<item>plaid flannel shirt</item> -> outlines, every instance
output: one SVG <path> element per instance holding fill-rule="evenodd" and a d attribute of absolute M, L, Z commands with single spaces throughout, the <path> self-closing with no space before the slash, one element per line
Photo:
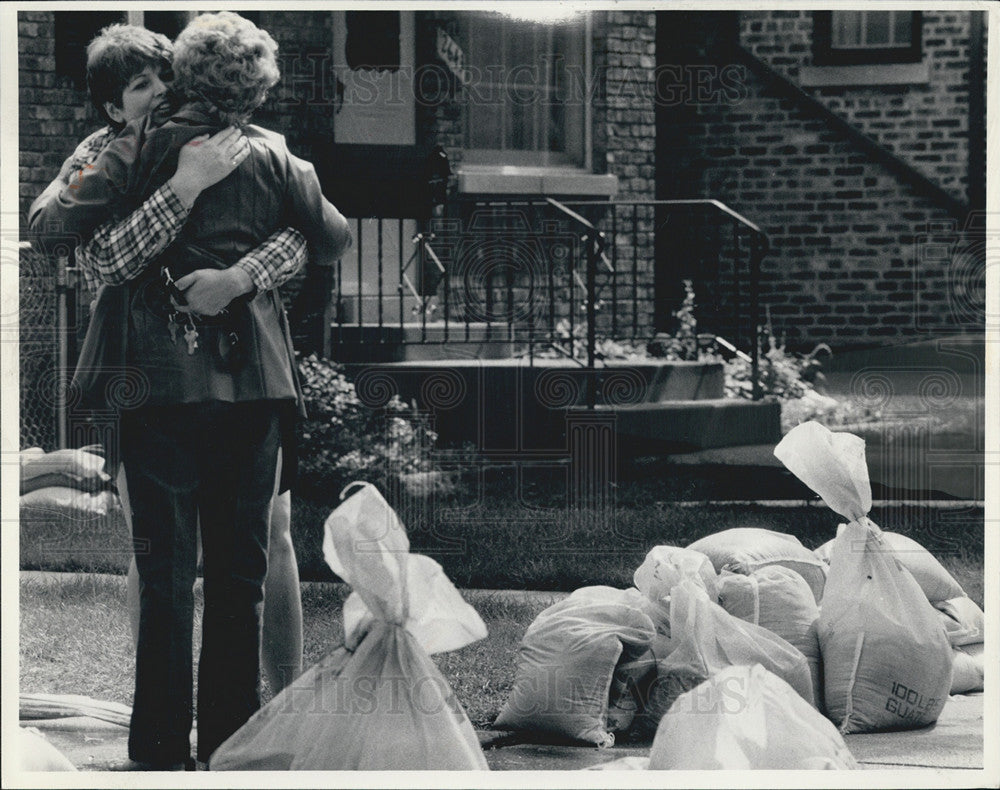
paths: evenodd
<path fill-rule="evenodd" d="M 189 214 L 168 184 L 163 184 L 141 206 L 120 222 L 108 222 L 98 228 L 91 240 L 76 248 L 76 261 L 90 290 L 95 290 L 100 283 L 121 284 L 139 275 L 150 261 L 166 249 L 176 238 Z M 301 268 L 306 259 L 306 243 L 303 235 L 293 228 L 285 228 L 276 232 L 234 264 L 246 272 L 258 292 L 282 285 Z M 115 135 L 109 126 L 87 137 L 66 161 L 60 172 L 60 179 L 68 182 L 71 173 L 90 165 Z"/>
<path fill-rule="evenodd" d="M 116 135 L 112 127 L 106 126 L 85 138 L 77 147 L 71 156 L 66 159 L 61 169 L 58 177 L 61 182 L 68 183 L 73 172 L 84 168 L 92 164 L 100 153 Z"/>

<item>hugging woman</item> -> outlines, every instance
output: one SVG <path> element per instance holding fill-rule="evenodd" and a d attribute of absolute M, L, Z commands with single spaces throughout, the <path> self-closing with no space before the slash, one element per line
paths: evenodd
<path fill-rule="evenodd" d="M 272 37 L 236 14 L 226 12 L 197 16 L 174 42 L 174 88 L 182 103 L 164 124 L 147 118 L 132 123 L 46 207 L 42 224 L 87 239 L 102 222 L 128 215 L 174 174 L 181 149 L 234 124 L 242 130 L 249 147 L 231 174 L 199 194 L 180 233 L 155 261 L 124 276 L 127 363 L 145 376 L 150 394 L 143 404 L 120 415 L 121 454 L 129 486 L 141 589 L 135 689 L 128 756 L 155 769 L 189 762 L 193 691 L 191 632 L 199 513 L 203 548 L 205 609 L 198 682 L 198 760 L 202 762 L 259 707 L 260 613 L 267 562 L 268 522 L 282 423 L 293 418 L 299 396 L 287 323 L 276 289 L 252 291 L 211 316 L 188 311 L 173 283 L 194 271 L 225 270 L 281 228 L 293 227 L 304 236 L 312 263 L 331 265 L 351 242 L 347 222 L 323 196 L 312 166 L 288 152 L 283 138 L 247 122 L 279 77 Z"/>

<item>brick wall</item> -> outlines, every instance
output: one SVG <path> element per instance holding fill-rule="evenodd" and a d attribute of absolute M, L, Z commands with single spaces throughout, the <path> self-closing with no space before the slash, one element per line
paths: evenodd
<path fill-rule="evenodd" d="M 451 78 L 447 83 L 443 79 L 446 75 L 443 68 L 435 72 L 443 78 L 441 82 L 429 81 L 426 90 L 428 95 L 418 98 L 417 139 L 430 139 L 444 148 L 448 155 L 453 171 L 461 162 L 464 143 L 464 117 L 461 104 L 453 99 L 460 93 L 457 85 Z M 435 62 L 436 31 L 440 26 L 454 41 L 459 39 L 459 24 L 453 13 L 442 11 L 429 11 L 416 14 L 417 56 L 418 64 Z"/>
<path fill-rule="evenodd" d="M 902 159 L 960 200 L 967 200 L 968 178 L 968 81 L 970 18 L 973 11 L 924 11 L 922 15 L 923 56 L 929 67 L 929 80 L 926 84 L 875 86 L 803 87 L 812 95 L 833 111 Z M 798 85 L 802 67 L 812 65 L 813 12 L 798 10 L 741 12 L 741 42 L 746 48 Z"/>
<path fill-rule="evenodd" d="M 24 217 L 32 201 L 57 174 L 61 165 L 85 136 L 104 124 L 88 101 L 86 91 L 76 89 L 69 78 L 56 76 L 55 69 L 54 17 L 51 12 L 23 11 L 18 13 L 19 93 L 20 97 L 19 116 L 19 212 Z"/>
<path fill-rule="evenodd" d="M 316 141 L 325 139 L 332 143 L 332 120 L 334 108 L 334 84 L 331 52 L 333 37 L 330 13 L 315 12 L 262 11 L 259 24 L 278 42 L 281 80 L 255 115 L 254 121 L 285 135 L 291 150 L 298 155 L 308 158 Z"/>
<path fill-rule="evenodd" d="M 656 198 L 656 120 L 655 116 L 656 18 L 654 13 L 643 11 L 611 11 L 594 14 L 593 71 L 598 82 L 596 100 L 592 109 L 594 171 L 614 174 L 618 179 L 617 201 L 650 200 Z M 646 306 L 654 288 L 655 233 L 652 208 L 638 208 L 634 232 L 620 232 L 613 235 L 614 249 L 607 252 L 618 261 L 636 261 L 637 265 L 622 268 L 617 278 L 619 327 L 633 327 L 630 297 L 637 291 Z M 640 309 L 637 322 L 639 336 L 652 335 L 654 317 L 650 309 Z M 611 280 L 601 272 L 598 281 L 607 295 Z M 599 325 L 608 324 L 610 315 L 598 315 Z"/>
<path fill-rule="evenodd" d="M 768 306 L 775 333 L 797 348 L 824 341 L 838 347 L 899 342 L 932 327 L 938 331 L 962 329 L 963 316 L 952 316 L 946 305 L 949 293 L 949 263 L 918 260 L 916 242 L 929 223 L 949 221 L 942 210 L 864 155 L 846 137 L 839 135 L 791 101 L 771 95 L 762 83 L 746 72 L 745 99 L 735 105 L 702 105 L 690 107 L 671 131 L 677 162 L 698 162 L 687 187 L 692 193 L 719 198 L 759 224 L 770 237 L 771 249 L 763 264 L 761 290 L 762 305 Z M 918 310 L 932 310 L 918 317 Z"/>

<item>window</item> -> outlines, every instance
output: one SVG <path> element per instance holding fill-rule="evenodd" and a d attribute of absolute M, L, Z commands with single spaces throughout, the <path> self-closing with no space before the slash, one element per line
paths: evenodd
<path fill-rule="evenodd" d="M 369 68 L 377 70 L 396 71 L 400 66 L 400 13 L 379 11 L 346 11 L 345 16 L 346 33 L 345 56 L 348 68 L 354 70 Z"/>
<path fill-rule="evenodd" d="M 892 63 L 913 63 L 921 61 L 921 12 L 894 10 L 890 11 L 827 11 L 814 13 L 814 42 L 813 53 L 815 65 L 846 65 Z"/>
<path fill-rule="evenodd" d="M 463 26 L 462 35 L 466 66 L 465 105 L 466 117 L 464 162 L 475 164 L 534 165 L 585 165 L 585 128 L 588 85 L 586 63 L 586 22 L 580 17 L 554 23 L 523 20 L 495 13 L 470 12 L 462 15 Z"/>
<path fill-rule="evenodd" d="M 75 87 L 81 90 L 86 89 L 86 47 L 106 26 L 116 23 L 126 23 L 144 27 L 163 34 L 173 40 L 197 13 L 189 11 L 148 11 L 102 12 L 87 11 L 83 12 L 54 12 L 55 64 L 57 74 L 72 79 Z M 254 16 L 259 17 L 259 12 L 239 12 L 254 21 Z"/>
<path fill-rule="evenodd" d="M 173 41 L 177 36 L 188 24 L 191 14 L 185 11 L 141 11 L 143 17 L 141 21 L 133 21 L 133 24 L 141 24 L 148 29 L 165 35 Z M 243 16 L 247 15 L 240 12 Z"/>
<path fill-rule="evenodd" d="M 416 144 L 416 99 L 414 91 L 415 35 L 415 11 L 332 11 L 333 35 L 332 57 L 337 101 L 334 110 L 333 131 L 336 144 L 391 146 L 412 146 Z M 323 61 L 319 59 L 311 65 L 317 69 Z"/>
<path fill-rule="evenodd" d="M 77 89 L 82 90 L 86 89 L 86 46 L 105 26 L 126 21 L 124 12 L 97 12 L 87 11 L 85 12 L 54 12 L 55 70 L 57 75 L 70 78 Z"/>

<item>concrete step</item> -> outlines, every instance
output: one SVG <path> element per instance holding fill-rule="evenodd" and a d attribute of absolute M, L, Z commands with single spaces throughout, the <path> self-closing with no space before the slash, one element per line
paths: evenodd
<path fill-rule="evenodd" d="M 723 401 L 723 372 L 721 364 L 656 361 L 639 363 L 613 362 L 591 371 L 570 360 L 455 359 L 439 361 L 427 360 L 377 364 L 366 362 L 347 365 L 361 401 L 378 409 L 395 393 L 405 403 L 413 403 L 431 418 L 443 445 L 471 443 L 480 451 L 521 451 L 567 453 L 569 422 L 582 426 L 587 420 L 586 405 L 590 396 L 605 409 L 671 402 Z M 736 415 L 727 421 L 709 418 L 703 410 L 695 409 L 696 429 L 684 433 L 684 446 L 716 446 L 747 414 Z M 739 444 L 778 440 L 768 429 L 757 433 L 738 433 Z M 704 428 L 711 431 L 707 438 L 713 445 L 703 445 L 693 434 Z M 676 409 L 665 415 L 669 422 L 689 419 Z M 598 422 L 608 426 L 607 411 L 593 414 Z M 658 431 L 665 436 L 673 436 L 665 425 Z"/>
<path fill-rule="evenodd" d="M 637 452 L 643 450 L 655 451 L 669 449 L 677 453 L 687 448 L 698 450 L 749 445 L 767 445 L 773 447 L 781 438 L 781 410 L 778 401 L 757 401 L 726 399 L 713 399 L 647 403 L 614 407 L 619 443 Z M 601 411 L 608 408 L 600 405 Z"/>
<path fill-rule="evenodd" d="M 421 361 L 443 362 L 452 359 L 510 359 L 522 351 L 523 343 L 514 342 L 507 325 L 449 321 L 413 321 L 393 324 L 391 313 L 382 325 L 375 322 L 356 324 L 344 322 L 331 324 L 331 356 L 335 361 L 354 364 L 387 363 Z"/>

